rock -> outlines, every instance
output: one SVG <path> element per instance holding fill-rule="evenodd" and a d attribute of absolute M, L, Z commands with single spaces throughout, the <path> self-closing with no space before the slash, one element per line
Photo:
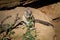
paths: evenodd
<path fill-rule="evenodd" d="M 2 7 L 7 8 L 8 8 L 16 6 L 20 4 L 19 0 L 1 0 L 0 3 L 0 8 L 4 8 Z"/>
<path fill-rule="evenodd" d="M 17 6 L 21 4 L 24 5 L 37 1 L 38 0 L 0 0 L 0 9 L 3 8 L 9 8 Z"/>
<path fill-rule="evenodd" d="M 39 8 L 38 9 L 44 13 L 52 19 L 53 19 L 60 17 L 60 10 L 59 12 L 60 8 L 60 2 L 46 6 Z M 57 19 L 57 20 L 58 20 L 59 19 Z"/>
<path fill-rule="evenodd" d="M 51 26 L 47 26 L 42 24 L 36 23 L 35 27 L 37 31 L 37 36 L 36 40 L 54 40 L 55 38 L 55 29 Z M 12 24 L 10 23 L 13 23 L 17 13 L 20 14 L 18 16 L 20 17 L 20 21 L 19 19 L 17 23 L 19 23 L 20 22 L 23 15 L 24 15 L 24 10 L 27 8 L 23 7 L 16 7 L 15 9 L 9 10 L 0 11 L 0 22 L 7 16 L 11 15 L 12 17 L 8 19 L 4 22 L 4 24 L 8 23 Z M 42 12 L 41 11 L 37 9 L 31 8 L 32 12 L 33 16 L 34 14 L 35 19 L 38 19 L 51 23 L 50 20 L 50 18 Z M 26 31 L 27 28 L 25 27 L 24 31 L 22 28 L 18 28 L 13 30 L 15 32 L 14 37 L 18 35 L 17 40 L 22 37 L 20 36 L 23 35 Z M 20 24 L 18 27 L 24 27 L 22 25 L 20 26 Z"/>

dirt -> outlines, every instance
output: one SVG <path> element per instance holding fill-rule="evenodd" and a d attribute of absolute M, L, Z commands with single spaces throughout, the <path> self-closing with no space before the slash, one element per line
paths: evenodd
<path fill-rule="evenodd" d="M 35 27 L 37 31 L 37 35 L 38 35 L 36 39 L 37 40 L 53 40 L 54 34 L 55 36 L 55 31 L 53 27 L 51 26 L 47 26 L 40 23 L 41 24 L 37 23 L 36 23 Z M 14 9 L 10 10 L 0 11 L 0 22 L 7 16 L 11 15 L 12 17 L 5 21 L 4 23 L 6 24 L 7 23 L 11 23 L 9 24 L 13 23 L 17 13 L 19 13 L 19 15 L 20 19 L 17 23 L 22 20 L 22 18 L 24 11 L 26 8 L 24 7 L 17 7 Z M 51 23 L 51 18 L 50 18 L 44 13 L 37 9 L 31 8 L 33 14 L 36 20 L 37 19 L 41 20 Z M 26 32 L 26 27 L 24 30 L 21 28 L 19 27 L 23 27 L 22 25 L 20 26 L 18 26 L 19 28 L 12 30 L 15 31 L 14 37 L 16 37 L 18 38 L 13 40 L 21 40 L 21 35 Z"/>
<path fill-rule="evenodd" d="M 46 6 L 45 6 L 37 9 L 39 10 L 46 14 L 46 15 L 52 19 L 51 21 L 55 27 L 56 28 L 57 40 L 60 40 L 60 18 L 55 20 L 52 20 L 59 17 L 60 17 L 60 2 Z"/>

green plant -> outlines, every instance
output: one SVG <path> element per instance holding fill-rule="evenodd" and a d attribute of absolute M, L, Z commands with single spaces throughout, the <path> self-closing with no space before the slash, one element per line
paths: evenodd
<path fill-rule="evenodd" d="M 29 17 L 26 19 L 28 23 L 27 22 L 26 27 L 27 29 L 25 34 L 23 34 L 22 39 L 23 40 L 35 40 L 37 33 L 36 35 L 36 30 L 34 26 L 33 25 L 35 24 L 32 24 L 33 21 L 31 17 Z M 33 36 L 31 32 L 34 31 L 35 30 L 34 34 L 35 32 L 35 36 Z"/>
<path fill-rule="evenodd" d="M 23 33 L 23 37 L 22 35 L 23 38 L 21 39 L 26 40 L 35 40 L 35 38 L 31 33 L 31 31 L 29 27 L 24 35 Z M 33 30 L 32 29 L 32 31 L 33 31 Z"/>
<path fill-rule="evenodd" d="M 15 32 L 14 31 L 10 31 L 12 30 L 8 28 L 12 27 L 11 26 L 11 25 L 8 24 L 6 28 L 6 25 L 4 30 L 4 25 L 3 28 L 4 31 L 5 29 L 6 35 L 2 35 L 5 37 L 0 38 L 0 40 L 6 40 L 11 39 L 11 35 L 14 35 Z M 9 30 L 9 33 L 8 30 L 6 29 L 9 29 Z"/>
<path fill-rule="evenodd" d="M 11 40 L 12 36 L 15 32 L 13 31 L 12 30 L 18 26 L 15 26 L 17 21 L 19 20 L 18 13 L 16 16 L 16 19 L 15 19 L 13 24 L 10 24 L 6 23 L 8 24 L 3 24 L 5 20 L 6 20 L 12 16 L 7 16 L 6 18 L 1 21 L 0 28 L 1 29 L 0 33 L 1 35 L 4 31 L 6 34 L 2 36 L 4 37 L 0 37 L 0 40 Z"/>

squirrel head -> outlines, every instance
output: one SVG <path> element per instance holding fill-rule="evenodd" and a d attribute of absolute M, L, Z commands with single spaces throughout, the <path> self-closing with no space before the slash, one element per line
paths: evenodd
<path fill-rule="evenodd" d="M 27 19 L 28 18 L 32 16 L 32 12 L 30 8 L 27 8 L 24 13 L 24 15 Z"/>

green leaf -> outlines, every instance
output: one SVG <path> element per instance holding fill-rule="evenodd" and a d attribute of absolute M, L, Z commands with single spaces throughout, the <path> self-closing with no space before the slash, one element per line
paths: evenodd
<path fill-rule="evenodd" d="M 15 32 L 13 31 L 11 31 L 7 34 L 10 35 L 14 35 Z"/>
<path fill-rule="evenodd" d="M 23 35 L 23 40 L 35 40 L 35 36 L 34 38 L 30 32 L 30 30 L 26 30 L 28 31 Z"/>

